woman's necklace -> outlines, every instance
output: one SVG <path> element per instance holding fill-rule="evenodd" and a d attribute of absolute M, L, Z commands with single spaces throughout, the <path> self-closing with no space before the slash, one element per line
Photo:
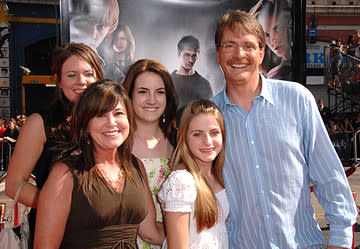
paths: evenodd
<path fill-rule="evenodd" d="M 124 169 L 120 168 L 117 174 L 118 175 L 108 174 L 103 171 L 104 170 L 99 169 L 100 172 L 103 177 L 111 186 L 115 191 L 119 193 L 122 192 L 123 186 L 125 179 L 125 173 Z"/>

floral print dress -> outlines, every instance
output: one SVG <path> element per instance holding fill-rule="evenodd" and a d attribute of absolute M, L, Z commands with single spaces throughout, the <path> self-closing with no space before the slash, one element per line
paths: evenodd
<path fill-rule="evenodd" d="M 169 163 L 169 158 L 141 158 L 142 163 L 143 163 L 147 173 L 148 181 L 152 196 L 155 206 L 156 211 L 157 221 L 163 222 L 163 219 L 160 205 L 157 200 L 156 196 L 164 180 L 166 179 L 170 172 Z M 145 242 L 144 243 L 138 235 L 137 240 L 137 244 L 140 249 L 160 249 L 161 246 L 152 245 Z"/>

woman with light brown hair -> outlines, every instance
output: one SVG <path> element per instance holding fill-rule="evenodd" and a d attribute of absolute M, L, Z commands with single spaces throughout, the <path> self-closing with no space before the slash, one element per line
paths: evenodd
<path fill-rule="evenodd" d="M 190 102 L 185 108 L 182 115 L 177 136 L 178 144 L 175 150 L 173 160 L 173 170 L 163 185 L 158 195 L 164 213 L 166 232 L 166 243 L 163 244 L 163 248 L 178 249 L 188 248 L 193 249 L 228 249 L 227 233 L 225 223 L 229 213 L 229 206 L 222 175 L 225 153 L 225 130 L 224 121 L 220 111 L 215 104 L 208 100 L 201 99 Z"/>

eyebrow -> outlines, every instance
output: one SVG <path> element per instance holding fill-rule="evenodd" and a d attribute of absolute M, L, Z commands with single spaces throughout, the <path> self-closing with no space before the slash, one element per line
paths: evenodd
<path fill-rule="evenodd" d="M 190 131 L 191 133 L 196 132 L 203 132 L 203 130 L 192 130 Z"/>
<path fill-rule="evenodd" d="M 70 70 L 62 72 L 65 73 L 70 73 L 71 72 L 76 73 L 79 71 L 77 70 Z M 81 69 L 81 72 L 87 72 L 85 73 L 89 72 L 92 72 L 93 74 L 94 70 L 90 69 L 87 69 L 83 71 Z"/>
<path fill-rule="evenodd" d="M 136 88 L 136 90 L 149 90 L 149 88 L 143 87 L 140 87 Z M 162 90 L 162 89 L 166 90 L 166 88 L 165 87 L 161 87 L 154 90 Z"/>

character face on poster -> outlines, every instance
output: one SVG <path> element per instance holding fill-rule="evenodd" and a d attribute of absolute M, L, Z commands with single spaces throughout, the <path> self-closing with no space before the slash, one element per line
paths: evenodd
<path fill-rule="evenodd" d="M 148 58 L 154 59 L 164 64 L 170 73 L 180 70 L 183 57 L 179 56 L 177 44 L 185 36 L 192 36 L 199 40 L 199 51 L 192 51 L 197 53 L 197 57 L 192 65 L 191 69 L 209 82 L 211 86 L 212 94 L 216 94 L 223 89 L 225 83 L 222 71 L 216 61 L 214 37 L 217 20 L 229 9 L 241 9 L 252 13 L 259 21 L 263 25 L 267 39 L 266 57 L 261 71 L 266 77 L 292 80 L 292 68 L 291 63 L 292 57 L 291 46 L 292 18 L 291 14 L 292 0 L 250 0 L 246 1 L 232 0 L 215 1 L 211 0 L 186 0 L 180 1 L 158 0 L 63 0 L 69 2 L 69 25 L 70 41 L 83 42 L 94 49 L 102 60 L 105 77 L 113 79 L 121 82 L 130 64 L 139 59 Z"/>

